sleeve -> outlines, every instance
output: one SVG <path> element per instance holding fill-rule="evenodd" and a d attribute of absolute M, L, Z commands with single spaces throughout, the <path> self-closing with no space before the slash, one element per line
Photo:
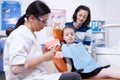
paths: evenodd
<path fill-rule="evenodd" d="M 12 60 L 11 64 L 13 65 L 17 65 L 24 64 L 26 61 L 26 57 L 23 55 L 16 55 Z"/>
<path fill-rule="evenodd" d="M 17 36 L 19 37 L 14 37 L 10 40 L 11 42 L 9 46 L 9 53 L 10 61 L 11 65 L 15 65 L 24 64 L 26 61 L 26 59 L 29 49 L 27 49 L 26 45 L 28 44 L 26 43 L 24 38 L 22 36 L 18 35 Z"/>
<path fill-rule="evenodd" d="M 83 43 L 88 52 L 91 53 L 91 46 L 92 34 L 91 29 L 88 29 L 86 32 L 85 38 Z"/>
<path fill-rule="evenodd" d="M 88 29 L 86 32 L 84 42 L 84 44 L 89 46 L 91 44 L 92 34 L 91 29 Z"/>
<path fill-rule="evenodd" d="M 66 21 L 65 26 L 73 26 L 73 22 L 67 22 Z"/>

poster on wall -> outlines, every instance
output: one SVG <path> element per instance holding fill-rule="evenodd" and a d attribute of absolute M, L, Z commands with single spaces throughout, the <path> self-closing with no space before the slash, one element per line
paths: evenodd
<path fill-rule="evenodd" d="M 3 1 L 2 6 L 2 25 L 1 30 L 5 30 L 9 27 L 10 27 L 14 28 L 17 21 L 21 15 L 21 6 L 19 2 L 13 1 Z"/>
<path fill-rule="evenodd" d="M 61 29 L 62 29 L 62 28 L 64 25 L 66 21 L 66 10 L 64 9 L 51 9 L 51 12 L 49 18 L 47 22 L 46 33 L 47 31 L 46 35 L 47 33 L 47 37 L 49 37 L 53 36 L 53 30 L 54 28 Z"/>
<path fill-rule="evenodd" d="M 54 27 L 54 25 L 59 25 L 61 28 L 63 26 L 66 20 L 66 10 L 64 9 L 51 9 L 51 13 L 49 17 L 47 26 L 48 26 Z"/>

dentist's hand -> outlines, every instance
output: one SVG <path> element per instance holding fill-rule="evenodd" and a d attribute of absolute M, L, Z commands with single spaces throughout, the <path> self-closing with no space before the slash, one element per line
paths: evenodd
<path fill-rule="evenodd" d="M 44 60 L 47 61 L 53 60 L 56 50 L 54 49 L 52 49 L 48 51 L 43 54 Z"/>

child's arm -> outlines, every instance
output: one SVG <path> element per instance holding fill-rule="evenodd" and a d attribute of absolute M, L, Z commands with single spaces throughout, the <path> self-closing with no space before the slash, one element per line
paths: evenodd
<path fill-rule="evenodd" d="M 67 70 L 69 72 L 73 71 L 72 70 L 71 62 L 69 58 L 64 59 L 66 60 Z"/>

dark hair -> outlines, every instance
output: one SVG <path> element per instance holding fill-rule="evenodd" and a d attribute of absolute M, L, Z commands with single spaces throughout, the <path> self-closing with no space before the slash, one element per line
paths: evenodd
<path fill-rule="evenodd" d="M 77 18 L 77 14 L 80 10 L 84 10 L 88 11 L 88 15 L 87 20 L 81 25 L 84 26 L 88 26 L 90 22 L 91 18 L 91 13 L 89 7 L 83 5 L 79 5 L 81 6 L 78 6 L 74 12 L 73 17 L 72 17 L 74 22 L 76 22 Z"/>
<path fill-rule="evenodd" d="M 15 28 L 12 28 L 10 27 L 6 29 L 6 35 L 9 36 L 14 29 Z"/>
<path fill-rule="evenodd" d="M 73 27 L 69 26 L 65 26 L 62 30 L 62 37 L 64 33 L 65 28 L 66 29 L 69 28 L 74 30 L 75 33 L 75 29 Z"/>
<path fill-rule="evenodd" d="M 31 14 L 32 15 L 36 17 L 41 16 L 47 14 L 51 12 L 50 9 L 44 2 L 40 1 L 37 0 L 37 1 L 32 2 L 28 7 L 25 14 L 20 18 L 19 19 L 15 27 L 16 28 L 21 25 L 24 24 L 25 20 L 24 19 L 26 16 L 27 20 Z"/>

